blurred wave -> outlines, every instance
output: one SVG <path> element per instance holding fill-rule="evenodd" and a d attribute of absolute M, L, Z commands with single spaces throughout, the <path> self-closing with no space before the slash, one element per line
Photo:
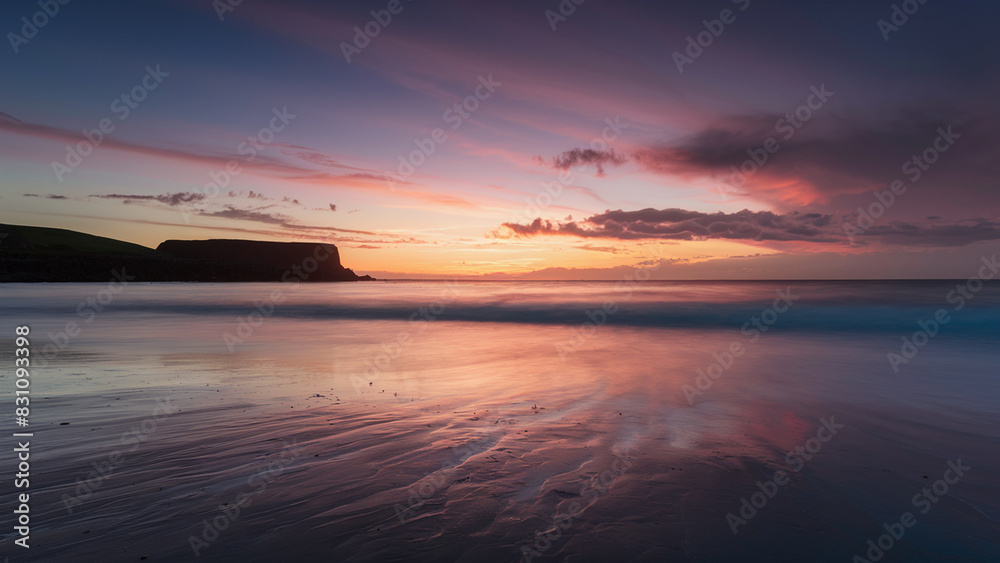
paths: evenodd
<path fill-rule="evenodd" d="M 290 288 L 279 284 L 145 284 L 131 287 L 107 306 L 107 312 L 205 316 L 244 317 L 260 309 L 268 317 L 311 320 L 355 319 L 360 320 L 508 323 L 555 325 L 581 325 L 589 323 L 641 327 L 754 330 L 756 322 L 775 330 L 878 332 L 919 330 L 917 322 L 931 320 L 938 309 L 946 309 L 949 320 L 943 332 L 951 334 L 994 336 L 1000 335 L 1000 288 L 989 282 L 956 310 L 960 298 L 954 288 L 963 281 L 927 281 L 845 282 L 655 282 L 624 284 L 593 282 L 560 282 L 556 283 L 408 282 L 365 284 L 320 284 Z M 91 293 L 100 288 L 101 284 L 52 284 L 43 298 L 17 299 L 17 294 L 29 285 L 9 284 L 0 295 L 0 310 L 6 315 L 71 313 Z M 794 296 L 786 311 L 778 292 Z M 277 290 L 283 292 L 280 301 L 269 297 Z M 762 314 L 777 305 L 777 311 Z"/>

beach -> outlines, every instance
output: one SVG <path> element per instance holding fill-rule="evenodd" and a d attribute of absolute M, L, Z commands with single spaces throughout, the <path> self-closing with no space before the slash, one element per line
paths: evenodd
<path fill-rule="evenodd" d="M 31 327 L 34 367 L 31 376 L 31 552 L 10 552 L 10 560 L 203 561 L 290 560 L 563 561 L 848 561 L 998 561 L 1000 514 L 1000 384 L 996 344 L 1000 291 L 988 284 L 957 311 L 947 296 L 957 282 L 410 282 L 356 284 L 130 284 L 97 310 L 86 300 L 101 293 L 103 284 L 6 284 L 0 291 L 2 318 Z M 928 322 L 943 307 L 949 316 L 931 335 Z M 4 393 L 12 394 L 12 370 L 3 371 Z M 3 459 L 5 475 L 16 472 L 11 458 Z M 0 341 L 7 358 L 13 336 Z"/>

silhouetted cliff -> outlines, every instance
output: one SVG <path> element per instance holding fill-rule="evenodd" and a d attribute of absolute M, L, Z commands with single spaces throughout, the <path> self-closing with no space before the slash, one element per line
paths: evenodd
<path fill-rule="evenodd" d="M 178 259 L 205 261 L 216 263 L 242 264 L 258 266 L 267 266 L 273 269 L 282 281 L 298 278 L 304 281 L 356 281 L 360 278 L 352 271 L 342 266 L 337 248 L 333 245 L 318 243 L 295 243 L 218 239 L 198 241 L 167 240 L 158 246 L 157 251 Z"/>
<path fill-rule="evenodd" d="M 98 282 L 111 280 L 113 270 L 123 273 L 134 281 L 264 282 L 279 281 L 365 281 L 374 279 L 368 276 L 358 276 L 351 270 L 342 266 L 337 248 L 333 245 L 318 243 L 289 243 L 239 240 L 166 241 L 155 250 L 138 245 L 68 230 L 0 224 L 0 282 Z"/>

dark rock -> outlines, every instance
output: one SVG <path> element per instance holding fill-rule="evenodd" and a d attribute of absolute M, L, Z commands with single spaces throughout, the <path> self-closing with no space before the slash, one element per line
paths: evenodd
<path fill-rule="evenodd" d="M 359 276 L 341 264 L 338 249 L 333 245 L 322 243 L 290 243 L 240 240 L 166 241 L 155 250 L 125 242 L 59 229 L 0 225 L 0 282 L 107 282 L 120 275 L 131 282 L 275 282 L 372 281 L 371 276 Z"/>

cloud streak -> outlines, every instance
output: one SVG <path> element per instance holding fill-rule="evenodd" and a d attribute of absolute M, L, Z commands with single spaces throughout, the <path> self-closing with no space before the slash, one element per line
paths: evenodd
<path fill-rule="evenodd" d="M 169 206 L 178 206 L 187 205 L 203 201 L 207 198 L 206 194 L 189 192 L 179 192 L 158 195 L 117 194 L 92 195 L 88 197 L 103 199 L 121 200 L 126 204 L 138 201 L 154 201 L 165 204 Z"/>
<path fill-rule="evenodd" d="M 117 140 L 106 136 L 101 145 L 101 149 L 110 149 L 127 153 L 184 162 L 188 164 L 204 166 L 209 170 L 224 170 L 232 162 L 236 162 L 240 167 L 265 176 L 305 184 L 320 185 L 332 188 L 345 188 L 378 193 L 392 193 L 396 196 L 430 204 L 471 209 L 478 207 L 464 197 L 420 189 L 420 185 L 409 182 L 404 183 L 415 188 L 390 190 L 383 173 L 339 164 L 322 154 L 295 146 L 292 154 L 306 162 L 324 166 L 348 169 L 353 172 L 333 174 L 259 154 L 251 162 L 243 155 L 232 154 L 208 155 L 181 150 L 161 148 L 150 145 Z M 0 118 L 0 132 L 29 136 L 46 140 L 74 145 L 84 139 L 79 133 L 51 126 L 21 122 L 13 118 L 8 119 Z M 132 200 L 151 199 L 140 197 L 131 197 Z"/>
<path fill-rule="evenodd" d="M 865 246 L 873 242 L 891 245 L 942 247 L 959 246 L 1000 239 L 1000 222 L 985 219 L 948 223 L 938 221 L 929 225 L 898 221 L 875 226 L 858 236 L 861 240 L 855 243 L 847 235 L 841 218 L 830 214 L 793 212 L 778 214 L 768 211 L 750 211 L 706 213 L 673 208 L 660 210 L 648 208 L 636 211 L 615 210 L 592 216 L 580 222 L 552 222 L 538 218 L 529 224 L 505 223 L 492 234 L 497 238 L 520 238 L 553 235 L 590 239 L 700 241 L 719 239 L 759 243 L 798 242 Z"/>

